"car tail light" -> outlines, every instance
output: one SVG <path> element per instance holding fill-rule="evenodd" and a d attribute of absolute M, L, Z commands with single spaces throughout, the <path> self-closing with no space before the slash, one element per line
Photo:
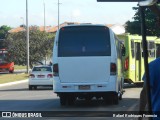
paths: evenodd
<path fill-rule="evenodd" d="M 129 59 L 128 56 L 125 60 L 124 67 L 125 71 L 128 70 L 129 66 Z"/>
<path fill-rule="evenodd" d="M 47 78 L 52 78 L 53 76 L 53 74 L 49 74 L 48 73 Z"/>
<path fill-rule="evenodd" d="M 58 64 L 54 64 L 53 67 L 53 71 L 54 75 L 53 73 L 54 76 L 59 76 L 59 71 Z"/>
<path fill-rule="evenodd" d="M 117 67 L 115 63 L 111 63 L 110 66 L 110 75 L 116 75 L 117 69 Z"/>
<path fill-rule="evenodd" d="M 30 74 L 30 78 L 35 78 L 35 75 L 34 74 Z"/>

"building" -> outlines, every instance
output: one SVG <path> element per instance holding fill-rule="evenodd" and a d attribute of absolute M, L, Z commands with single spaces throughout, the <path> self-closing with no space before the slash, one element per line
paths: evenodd
<path fill-rule="evenodd" d="M 106 26 L 113 30 L 114 33 L 118 35 L 120 34 L 124 34 L 125 32 L 125 27 L 121 25 L 117 24 L 107 24 Z"/>
<path fill-rule="evenodd" d="M 44 27 L 45 29 L 46 32 L 51 33 L 56 33 L 58 29 L 58 26 L 44 26 L 46 27 L 42 26 L 30 26 L 29 29 L 31 30 L 36 29 L 42 31 L 44 31 Z M 117 24 L 107 24 L 106 26 L 113 30 L 114 33 L 118 35 L 120 34 L 124 34 L 125 32 L 125 27 L 121 25 Z M 25 26 L 23 25 L 20 26 L 16 28 L 12 28 L 14 29 L 9 30 L 9 33 L 15 33 L 23 31 L 25 31 Z M 81 24 L 77 22 L 65 22 L 59 25 L 60 28 L 64 26 L 77 24 Z"/>

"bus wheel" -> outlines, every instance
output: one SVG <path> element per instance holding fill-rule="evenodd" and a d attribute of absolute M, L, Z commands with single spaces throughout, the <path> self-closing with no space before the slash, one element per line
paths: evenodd
<path fill-rule="evenodd" d="M 62 94 L 60 96 L 60 102 L 61 106 L 62 106 L 66 105 L 67 101 L 67 99 L 66 95 Z"/>
<path fill-rule="evenodd" d="M 90 101 L 92 98 L 92 96 L 87 96 L 86 95 L 85 100 Z"/>
<path fill-rule="evenodd" d="M 110 96 L 110 94 L 108 94 L 103 97 L 103 98 L 106 104 L 109 105 L 107 104 L 112 104 L 112 100 Z"/>
<path fill-rule="evenodd" d="M 119 100 L 122 100 L 122 93 L 118 93 L 121 94 L 119 96 Z"/>
<path fill-rule="evenodd" d="M 29 90 L 32 90 L 32 85 L 29 85 Z"/>
<path fill-rule="evenodd" d="M 118 105 L 119 101 L 118 94 L 116 93 L 115 92 L 112 96 L 113 100 L 113 104 Z"/>
<path fill-rule="evenodd" d="M 69 96 L 67 100 L 68 101 L 68 105 L 74 105 L 75 101 L 75 97 L 73 96 Z"/>
<path fill-rule="evenodd" d="M 104 100 L 107 105 L 111 104 L 111 99 L 110 98 L 106 98 L 105 96 Z"/>
<path fill-rule="evenodd" d="M 34 86 L 35 91 L 37 88 L 37 86 Z"/>
<path fill-rule="evenodd" d="M 119 100 L 122 100 L 123 89 L 122 84 L 121 82 L 121 85 L 119 87 L 119 91 L 118 96 Z"/>

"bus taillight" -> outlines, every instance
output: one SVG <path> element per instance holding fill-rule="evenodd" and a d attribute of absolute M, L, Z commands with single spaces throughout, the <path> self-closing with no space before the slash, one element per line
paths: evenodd
<path fill-rule="evenodd" d="M 116 75 L 117 69 L 117 67 L 115 63 L 111 63 L 110 66 L 110 75 Z"/>
<path fill-rule="evenodd" d="M 124 67 L 125 70 L 128 70 L 129 66 L 129 59 L 128 56 L 125 60 Z"/>
<path fill-rule="evenodd" d="M 53 67 L 53 71 L 54 75 L 53 73 L 54 76 L 59 76 L 59 71 L 58 64 L 54 64 Z"/>

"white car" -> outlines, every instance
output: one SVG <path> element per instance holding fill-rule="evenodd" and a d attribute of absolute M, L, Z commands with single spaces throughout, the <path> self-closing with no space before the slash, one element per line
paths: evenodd
<path fill-rule="evenodd" d="M 29 90 L 32 90 L 32 88 L 37 89 L 37 86 L 53 86 L 53 71 L 52 66 L 43 65 L 41 66 L 37 66 L 33 67 L 31 74 L 30 72 L 29 81 Z"/>

